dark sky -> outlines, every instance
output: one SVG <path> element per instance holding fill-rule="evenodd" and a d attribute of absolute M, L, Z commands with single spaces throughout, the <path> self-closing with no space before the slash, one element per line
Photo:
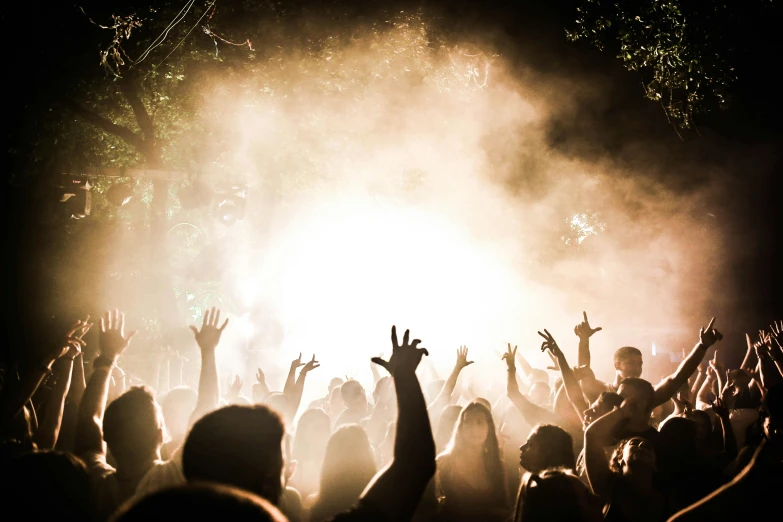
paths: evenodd
<path fill-rule="evenodd" d="M 499 0 L 445 2 L 439 6 L 446 19 L 467 31 L 483 31 L 505 45 L 505 54 L 541 72 L 573 75 L 611 87 L 599 103 L 584 103 L 577 114 L 552 122 L 549 135 L 552 144 L 566 152 L 584 158 L 610 156 L 633 166 L 645 161 L 645 154 L 652 154 L 661 162 L 660 177 L 670 187 L 684 191 L 698 190 L 705 183 L 708 171 L 720 167 L 731 188 L 731 198 L 716 203 L 716 211 L 730 241 L 729 265 L 720 288 L 705 289 L 735 315 L 728 323 L 739 330 L 756 328 L 773 319 L 783 319 L 783 273 L 777 246 L 781 241 L 783 229 L 780 132 L 781 99 L 779 84 L 775 79 L 781 54 L 778 26 L 780 13 L 729 29 L 747 43 L 735 64 L 740 79 L 734 89 L 732 108 L 698 118 L 699 132 L 686 132 L 681 139 L 666 121 L 660 107 L 644 99 L 637 76 L 624 70 L 612 53 L 566 42 L 563 28 L 573 20 L 575 2 L 547 2 Z M 25 169 L 7 150 L 25 142 L 41 107 L 47 107 L 47 98 L 56 95 L 61 77 L 79 66 L 97 66 L 97 49 L 91 45 L 94 34 L 77 22 L 80 16 L 71 4 L 29 0 L 0 12 L 4 73 L 4 160 L 7 170 Z M 5 220 L 6 236 L 13 243 L 21 224 Z M 14 191 L 4 190 L 4 209 L 8 211 Z M 693 263 L 699 263 L 699 252 L 693 252 Z M 14 249 L 12 255 L 23 257 L 22 251 Z M 6 282 L 14 276 L 7 270 Z M 86 8 L 97 3 L 84 2 Z"/>

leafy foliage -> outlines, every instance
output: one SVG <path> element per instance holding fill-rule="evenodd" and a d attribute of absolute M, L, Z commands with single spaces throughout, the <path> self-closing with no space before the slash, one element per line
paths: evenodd
<path fill-rule="evenodd" d="M 724 108 L 729 104 L 731 88 L 737 79 L 734 65 L 738 48 L 737 36 L 738 26 L 746 18 L 760 15 L 757 9 L 765 9 L 773 4 L 767 0 L 747 0 L 704 2 L 691 2 L 678 0 L 582 0 L 578 2 L 576 23 L 567 32 L 567 37 L 573 41 L 583 40 L 602 50 L 608 49 L 616 53 L 629 71 L 637 71 L 642 75 L 645 94 L 648 99 L 661 103 L 669 119 L 684 128 L 690 128 L 694 123 L 694 115 L 716 107 Z"/>

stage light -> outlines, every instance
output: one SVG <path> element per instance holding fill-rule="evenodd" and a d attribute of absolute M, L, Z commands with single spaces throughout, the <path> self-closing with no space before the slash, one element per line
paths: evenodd
<path fill-rule="evenodd" d="M 231 226 L 244 219 L 245 211 L 245 190 L 238 187 L 233 187 L 230 191 L 219 193 L 216 199 L 215 210 L 215 216 L 221 223 L 227 226 Z"/>
<path fill-rule="evenodd" d="M 133 193 L 133 189 L 131 185 L 126 183 L 119 183 L 111 186 L 106 193 L 107 200 L 113 205 L 119 207 L 125 205 L 132 199 Z"/>
<path fill-rule="evenodd" d="M 65 205 L 66 214 L 72 219 L 81 219 L 90 215 L 91 209 L 91 186 L 88 180 L 84 177 L 68 176 L 62 188 L 59 201 Z"/>

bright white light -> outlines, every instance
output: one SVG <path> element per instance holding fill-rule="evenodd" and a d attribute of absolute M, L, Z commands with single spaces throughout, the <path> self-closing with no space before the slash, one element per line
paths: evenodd
<path fill-rule="evenodd" d="M 442 361 L 452 363 L 453 352 L 460 344 L 468 344 L 475 359 L 494 354 L 511 333 L 519 330 L 527 308 L 520 283 L 505 259 L 489 245 L 482 244 L 457 223 L 421 209 L 378 204 L 371 198 L 355 200 L 329 200 L 299 216 L 286 232 L 281 254 L 281 315 L 286 331 L 286 351 L 311 350 L 341 372 L 368 372 L 368 360 L 371 355 L 391 351 L 386 332 L 394 321 L 403 332 L 406 327 L 425 341 L 424 346 L 438 349 Z"/>
<path fill-rule="evenodd" d="M 652 343 L 652 347 L 651 348 L 652 352 L 652 356 L 656 356 L 657 354 L 657 348 L 655 343 Z"/>

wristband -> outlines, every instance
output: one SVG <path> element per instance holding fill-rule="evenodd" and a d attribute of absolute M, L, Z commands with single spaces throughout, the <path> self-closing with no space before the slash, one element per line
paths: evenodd
<path fill-rule="evenodd" d="M 107 368 L 112 368 L 116 365 L 114 360 L 104 356 L 98 356 L 93 362 L 93 367 L 94 369 L 106 367 Z"/>

